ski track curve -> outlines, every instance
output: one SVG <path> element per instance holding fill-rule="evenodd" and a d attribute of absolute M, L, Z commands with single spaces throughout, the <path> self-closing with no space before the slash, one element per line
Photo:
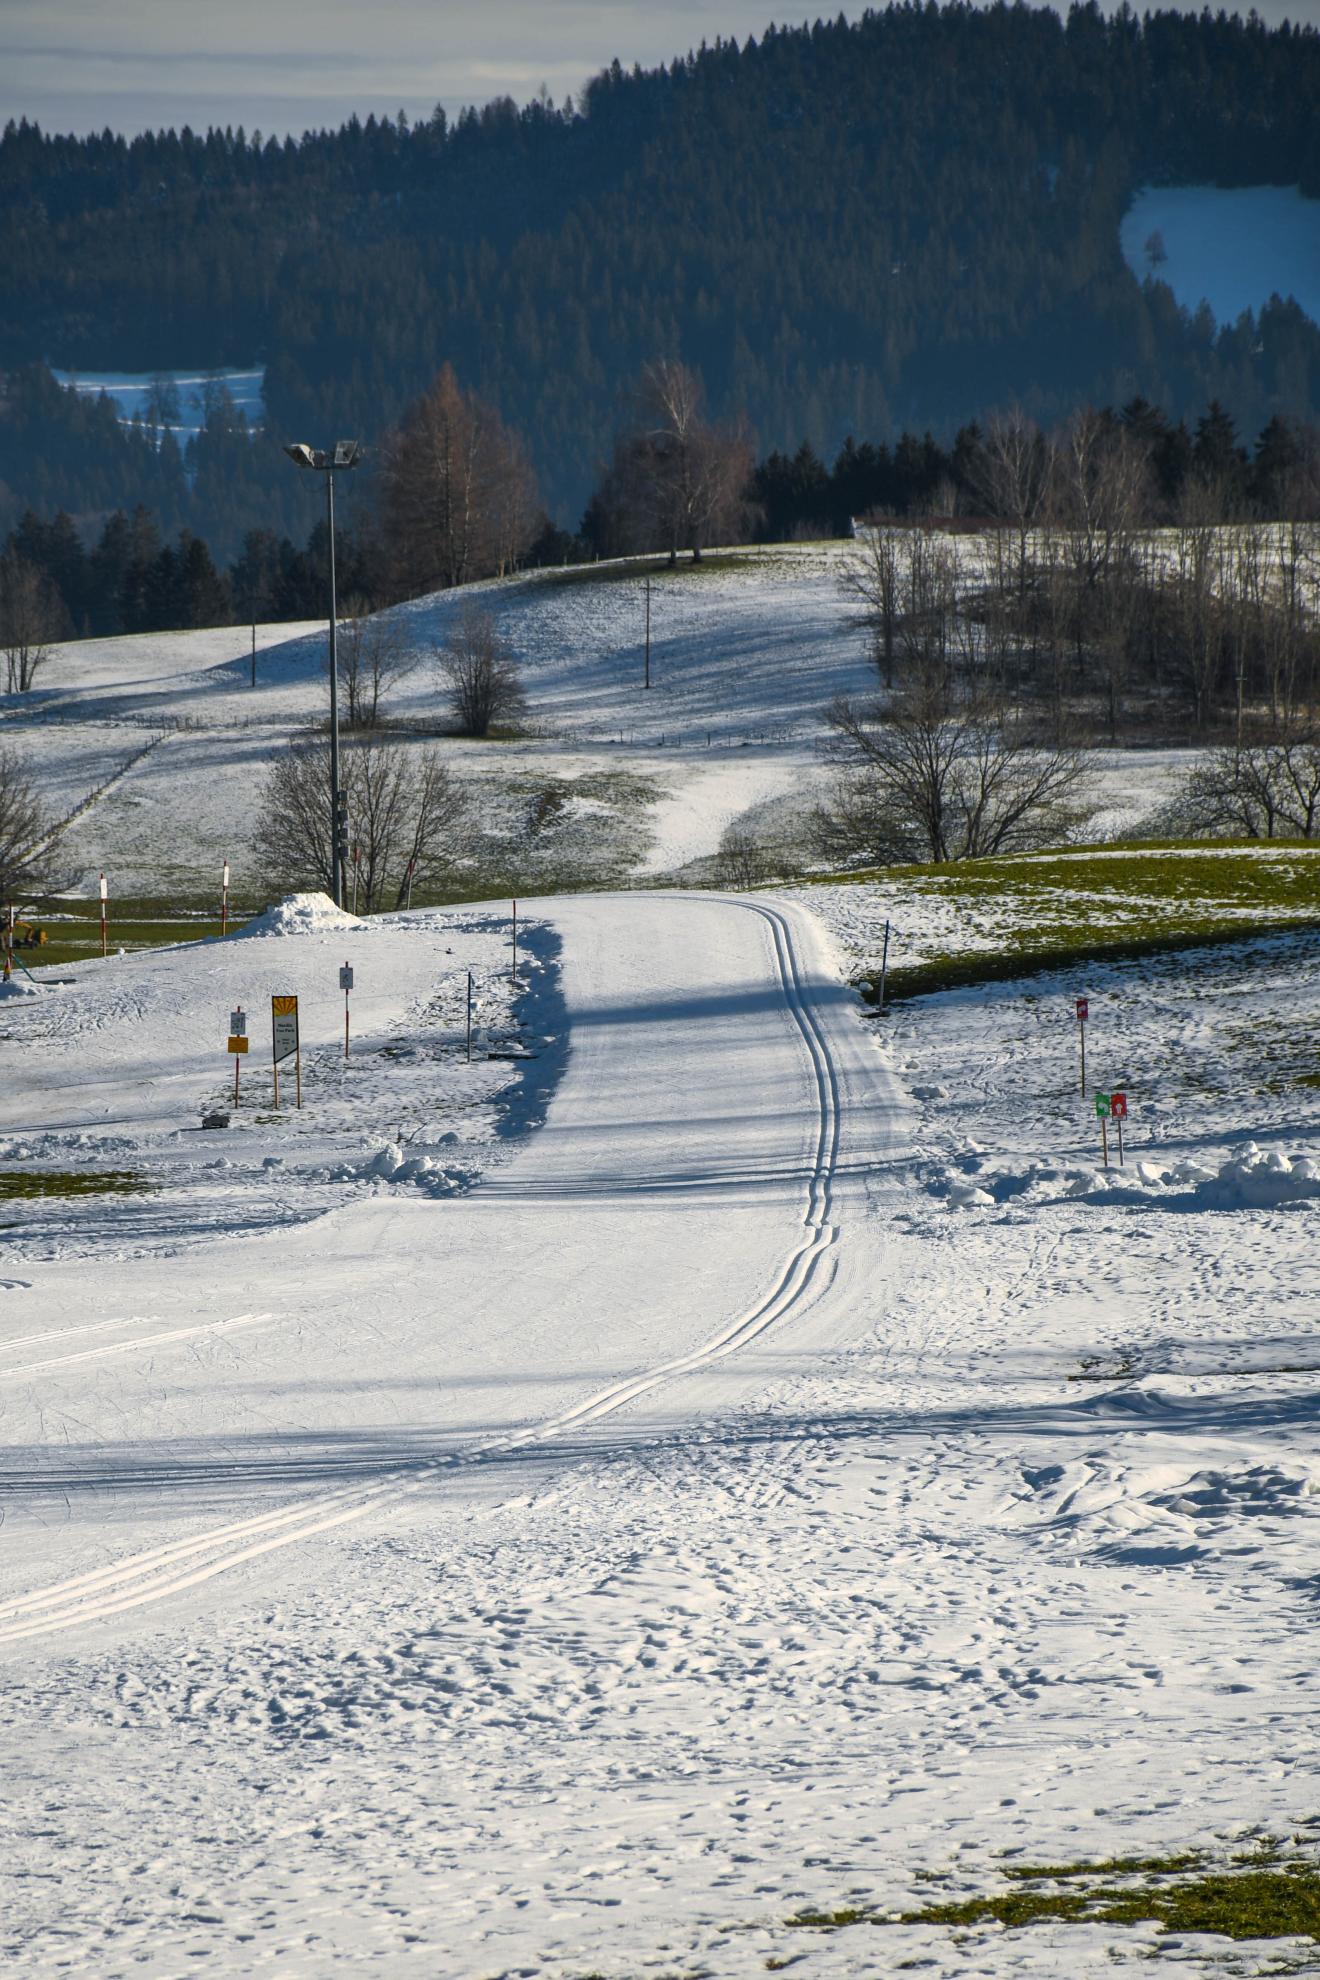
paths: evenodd
<path fill-rule="evenodd" d="M 820 1295 L 832 1280 L 838 1231 L 830 1220 L 841 1129 L 839 1083 L 821 1025 L 805 988 L 787 914 L 762 903 L 743 900 L 727 903 L 761 918 L 769 927 L 784 1000 L 809 1057 L 817 1114 L 815 1147 L 799 1236 L 767 1294 L 698 1348 L 616 1381 L 568 1409 L 526 1429 L 397 1467 L 368 1487 L 356 1486 L 224 1526 L 0 1603 L 0 1645 L 99 1622 L 188 1590 L 274 1552 L 324 1534 L 416 1492 L 442 1472 L 543 1443 L 606 1417 L 671 1380 L 696 1373 L 740 1351 Z M 70 1357 L 74 1360 L 163 1342 L 160 1335 L 155 1342 L 139 1340 Z M 248 1323 L 271 1315 L 241 1316 Z"/>

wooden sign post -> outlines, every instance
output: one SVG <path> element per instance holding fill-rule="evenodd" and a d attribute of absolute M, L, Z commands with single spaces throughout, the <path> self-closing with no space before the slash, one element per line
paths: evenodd
<path fill-rule="evenodd" d="M 234 1056 L 235 1075 L 234 1094 L 234 1107 L 239 1107 L 240 1072 L 242 1057 L 248 1052 L 249 1042 L 246 1033 L 246 1014 L 240 1007 L 231 1013 L 228 1043 L 228 1052 Z"/>
<path fill-rule="evenodd" d="M 301 1069 L 297 996 L 272 996 L 272 1034 L 273 1050 L 274 1106 L 279 1109 L 279 1066 L 286 1058 L 293 1057 L 295 1061 L 296 1093 L 296 1106 L 301 1108 Z"/>
<path fill-rule="evenodd" d="M 1084 1099 L 1086 1095 L 1085 1046 L 1085 1029 L 1089 1013 L 1089 1002 L 1087 998 L 1081 997 L 1076 999 L 1075 1006 L 1079 1032 L 1081 1079 L 1081 1094 Z"/>

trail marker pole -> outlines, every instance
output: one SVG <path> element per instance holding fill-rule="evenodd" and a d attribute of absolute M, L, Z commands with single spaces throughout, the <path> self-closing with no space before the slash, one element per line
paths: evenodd
<path fill-rule="evenodd" d="M 108 893 L 106 876 L 101 872 L 99 881 L 100 903 L 100 926 L 101 954 L 104 959 L 107 954 L 107 907 Z"/>
<path fill-rule="evenodd" d="M 884 1012 L 887 976 L 887 959 L 890 935 L 890 923 L 887 919 L 884 926 L 884 933 L 882 955 L 882 965 L 879 990 L 878 1010 Z"/>
<path fill-rule="evenodd" d="M 352 850 L 352 913 L 356 917 L 357 911 L 358 886 L 360 863 L 360 848 L 355 845 Z"/>
<path fill-rule="evenodd" d="M 407 863 L 406 876 L 405 910 L 409 911 L 411 907 L 411 897 L 416 860 L 411 857 Z"/>
<path fill-rule="evenodd" d="M 222 939 L 227 933 L 228 911 L 230 882 L 230 866 L 227 859 L 223 862 L 222 875 L 222 902 L 221 931 Z"/>
<path fill-rule="evenodd" d="M 466 1045 L 467 1063 L 471 1063 L 472 1051 L 473 980 L 470 970 L 467 974 Z"/>
<path fill-rule="evenodd" d="M 296 1090 L 296 1105 L 301 1109 L 301 1075 L 298 1000 L 296 996 L 272 996 L 272 1048 L 275 1109 L 279 1109 L 279 1067 L 281 1062 L 289 1057 L 295 1058 Z"/>
<path fill-rule="evenodd" d="M 1089 1013 L 1089 1002 L 1087 998 L 1076 998 L 1075 1008 L 1079 1031 L 1081 1078 L 1081 1096 L 1086 1098 L 1085 1039 L 1085 1029 Z"/>
<path fill-rule="evenodd" d="M 1111 1095 L 1097 1092 L 1095 1096 L 1095 1111 L 1100 1120 L 1102 1135 L 1102 1147 L 1103 1165 L 1107 1172 L 1109 1166 L 1107 1136 L 1107 1125 L 1111 1110 Z"/>
<path fill-rule="evenodd" d="M 350 1020 L 349 1013 L 349 994 L 353 986 L 353 971 L 351 965 L 346 962 L 341 968 L 339 974 L 339 983 L 344 993 L 344 1054 L 346 1062 L 349 1057 Z"/>
<path fill-rule="evenodd" d="M 517 953 L 517 904 L 515 899 L 512 903 L 512 961 L 510 981 L 516 987 Z"/>
<path fill-rule="evenodd" d="M 5 928 L 5 950 L 3 972 L 3 980 L 7 981 L 11 978 L 13 963 L 13 943 L 15 912 L 14 902 L 7 904 Z"/>
<path fill-rule="evenodd" d="M 1121 1091 L 1115 1091 L 1110 1097 L 1110 1113 L 1117 1125 L 1119 1164 L 1124 1167 L 1123 1123 L 1127 1113 L 1127 1095 Z"/>
<path fill-rule="evenodd" d="M 251 630 L 251 687 L 255 689 L 257 682 L 256 641 L 256 624 L 254 619 Z"/>
<path fill-rule="evenodd" d="M 241 1058 L 248 1052 L 248 1040 L 246 1034 L 246 1014 L 240 1007 L 231 1013 L 228 1043 L 228 1050 L 234 1057 L 235 1072 L 234 1085 L 234 1105 L 236 1109 L 239 1104 Z"/>
<path fill-rule="evenodd" d="M 649 577 L 645 580 L 645 636 L 644 689 L 649 690 L 651 684 L 650 673 L 651 641 L 651 581 Z"/>

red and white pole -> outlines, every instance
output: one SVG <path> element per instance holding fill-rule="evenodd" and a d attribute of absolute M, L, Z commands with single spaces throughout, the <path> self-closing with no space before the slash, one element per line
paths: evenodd
<path fill-rule="evenodd" d="M 107 954 L 107 908 L 108 890 L 106 876 L 101 872 L 99 880 L 100 904 L 100 922 L 101 952 L 103 959 Z"/>
<path fill-rule="evenodd" d="M 223 861 L 222 876 L 222 921 L 221 932 L 223 938 L 227 932 L 228 910 L 230 879 L 230 866 L 227 859 Z"/>

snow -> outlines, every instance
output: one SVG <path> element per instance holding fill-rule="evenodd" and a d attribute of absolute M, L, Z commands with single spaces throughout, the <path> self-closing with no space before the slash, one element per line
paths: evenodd
<path fill-rule="evenodd" d="M 655 884 L 715 852 L 721 831 L 809 793 L 820 705 L 869 683 L 860 633 L 838 603 L 836 553 L 812 548 L 654 581 L 655 699 L 640 689 L 640 585 L 629 568 L 484 587 L 528 674 L 536 733 L 518 744 L 441 743 L 532 873 L 609 832 L 631 888 L 520 901 L 516 982 L 507 901 L 356 918 L 315 894 L 276 900 L 237 936 L 33 971 L 0 1003 L 0 1413 L 0 1760 L 7 1781 L 0 1943 L 23 1975 L 441 1975 L 844 1974 L 1075 1975 L 1160 1956 L 1199 1976 L 1313 1961 L 1314 1950 L 1101 1925 L 807 1928 L 790 1923 L 806 1907 L 902 1910 L 996 1886 L 1004 1864 L 1238 1849 L 1257 1831 L 1315 1855 L 1313 1604 L 1320 1578 L 1318 934 L 1251 924 L 1223 946 L 1023 977 L 866 1012 L 846 979 L 875 969 L 888 919 L 892 964 L 1003 947 L 1030 919 L 1094 916 L 1082 885 L 979 897 L 898 880 L 727 895 Z M 70 647 L 4 728 L 38 767 L 80 872 L 185 890 L 236 866 L 269 755 L 320 707 L 322 632 L 271 628 L 251 690 L 244 629 Z M 1101 786 L 1116 819 L 1138 820 L 1183 774 L 1179 751 L 1106 755 Z M 286 1061 L 275 1109 L 266 999 L 299 997 L 303 1107 Z M 1123 1157 L 1101 1151 L 1094 1083 L 1129 1094 Z M 423 657 L 458 600 L 402 607 Z M 398 708 L 423 728 L 438 693 L 424 657 Z M 1131 888 L 1104 894 L 1106 917 L 1130 929 L 1154 909 Z M 235 1005 L 249 1014 L 237 1106 L 225 1034 Z M 1074 997 L 1089 994 L 1088 1094 L 1079 1091 Z M 353 965 L 348 1057 L 339 967 Z"/>
<path fill-rule="evenodd" d="M 1105 1926 L 802 1929 L 789 1922 L 804 1906 L 906 1908 L 994 1884 L 1000 1863 L 1236 1847 L 1250 1829 L 1314 1840 L 1314 1663 L 1303 1655 L 1318 1574 L 1315 1231 L 1320 1101 L 1311 1073 L 1316 936 L 1262 933 L 1241 946 L 1087 970 L 1096 1074 L 1130 1091 L 1125 1168 L 1101 1169 L 1094 1114 L 1077 1089 L 1071 980 L 1039 976 L 864 1014 L 838 972 L 859 933 L 857 890 L 815 888 L 811 911 L 781 896 L 631 893 L 538 902 L 523 990 L 508 984 L 508 923 L 490 907 L 387 916 L 344 929 L 315 901 L 276 910 L 281 936 L 78 965 L 61 987 L 7 1007 L 0 1167 L 140 1169 L 154 1196 L 6 1202 L 11 1273 L 0 1320 L 6 1440 L 0 1594 L 8 1795 L 4 1945 L 24 1973 L 334 1972 L 755 1975 L 786 1960 L 817 1976 L 896 1969 L 1065 1976 L 1163 1952 L 1191 1974 L 1225 1971 L 1222 1942 Z M 198 1132 L 199 1111 L 223 1092 L 225 1013 L 287 987 L 304 999 L 306 1106 L 273 1115 L 267 1067 L 245 1066 L 253 1097 L 224 1135 Z M 460 995 L 469 966 L 525 1064 L 463 1058 Z M 337 964 L 353 959 L 356 1066 L 336 1066 Z"/>
<path fill-rule="evenodd" d="M 387 710 L 416 742 L 435 743 L 471 792 L 481 832 L 472 856 L 479 867 L 523 870 L 524 890 L 702 876 L 728 825 L 753 823 L 758 837 L 796 839 L 796 817 L 822 780 L 823 711 L 836 695 L 866 696 L 875 688 L 863 627 L 839 588 L 846 545 L 811 545 L 722 555 L 716 564 L 671 572 L 625 562 L 467 587 L 394 608 L 417 666 L 390 697 Z M 0 700 L 0 740 L 18 748 L 57 815 L 80 811 L 59 842 L 73 887 L 85 890 L 105 870 L 118 897 L 213 894 L 220 858 L 230 857 L 237 899 L 262 891 L 244 856 L 269 763 L 294 731 L 325 717 L 325 629 L 313 625 L 258 627 L 257 687 L 252 684 L 248 627 L 70 643 L 57 649 L 31 695 Z M 490 610 L 521 663 L 530 703 L 530 735 L 515 742 L 475 743 L 439 736 L 448 719 L 436 665 L 437 643 L 472 600 Z M 1187 771 L 1188 751 L 1113 751 L 1102 756 L 1102 829 L 1137 829 Z M 651 575 L 652 689 L 642 689 L 645 575 Z M 533 830 L 537 795 L 552 783 L 565 802 Z"/>
<path fill-rule="evenodd" d="M 190 369 L 165 371 L 162 375 L 172 382 L 178 393 L 181 418 L 169 426 L 181 445 L 198 433 L 204 421 L 204 390 L 212 378 L 225 383 L 237 409 L 246 413 L 251 429 L 259 429 L 264 416 L 264 367 L 243 369 L 226 367 L 213 373 Z M 149 398 L 158 373 L 64 371 L 56 370 L 52 373 L 59 384 L 73 387 L 83 396 L 98 397 L 103 390 L 115 405 L 121 423 L 131 423 L 136 414 L 145 418 Z"/>
<path fill-rule="evenodd" d="M 1274 294 L 1293 298 L 1310 318 L 1320 322 L 1320 201 L 1304 197 L 1298 186 L 1219 187 L 1215 186 L 1160 186 L 1141 189 L 1120 225 L 1122 252 L 1129 267 L 1143 281 L 1149 274 L 1170 286 L 1178 302 L 1194 312 L 1204 299 L 1219 323 L 1234 323 L 1245 310 L 1259 312 Z M 1156 231 L 1161 235 L 1168 259 L 1152 267 L 1145 244 Z"/>

